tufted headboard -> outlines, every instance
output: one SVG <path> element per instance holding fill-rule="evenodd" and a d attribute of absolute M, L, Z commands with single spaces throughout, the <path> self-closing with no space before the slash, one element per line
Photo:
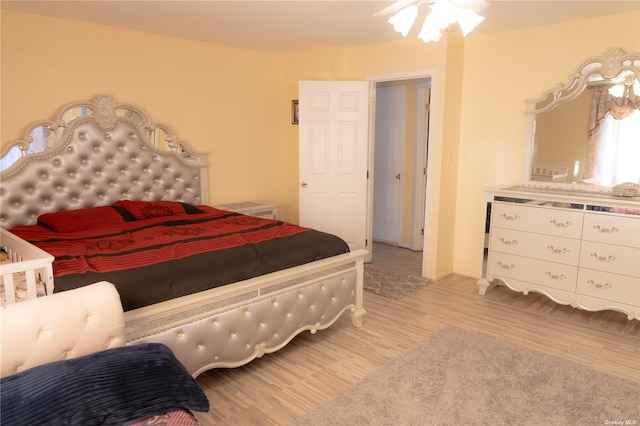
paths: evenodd
<path fill-rule="evenodd" d="M 207 154 L 193 152 L 184 142 L 176 140 L 174 133 L 167 126 L 151 122 L 148 116 L 138 108 L 117 102 L 108 95 L 98 95 L 88 101 L 74 102 L 63 107 L 54 121 L 38 121 L 28 127 L 24 138 L 3 145 L 3 150 L 0 154 L 0 179 L 0 226 L 6 228 L 35 223 L 38 216 L 43 213 L 112 204 L 121 199 L 178 201 L 196 205 L 208 203 L 207 172 Z"/>
<path fill-rule="evenodd" d="M 0 377 L 4 377 L 38 365 L 80 356 L 103 350 L 125 345 L 123 312 L 119 295 L 113 284 L 104 281 L 80 288 L 8 305 L 0 309 Z"/>

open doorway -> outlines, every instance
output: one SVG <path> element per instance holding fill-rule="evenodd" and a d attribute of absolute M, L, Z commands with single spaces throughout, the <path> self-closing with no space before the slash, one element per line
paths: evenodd
<path fill-rule="evenodd" d="M 377 80 L 374 87 L 375 110 L 372 115 L 373 119 L 373 188 L 372 241 L 410 249 L 414 251 L 422 251 L 424 247 L 424 232 L 428 154 L 429 116 L 429 106 L 431 86 L 431 78 L 426 76 L 416 78 Z"/>

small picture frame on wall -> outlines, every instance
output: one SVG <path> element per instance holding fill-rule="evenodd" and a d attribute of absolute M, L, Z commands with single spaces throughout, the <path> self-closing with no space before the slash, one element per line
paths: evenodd
<path fill-rule="evenodd" d="M 292 100 L 291 103 L 291 124 L 299 124 L 299 101 L 297 100 Z"/>

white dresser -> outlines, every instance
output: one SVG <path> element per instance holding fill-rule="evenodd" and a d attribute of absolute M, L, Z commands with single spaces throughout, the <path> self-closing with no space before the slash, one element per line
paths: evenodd
<path fill-rule="evenodd" d="M 491 208 L 486 276 L 478 280 L 480 294 L 484 295 L 490 283 L 504 284 L 513 290 L 526 294 L 530 291 L 542 293 L 556 302 L 591 311 L 616 310 L 625 313 L 629 319 L 640 319 L 640 198 L 616 198 L 607 194 L 590 194 L 578 191 L 542 189 L 518 186 L 485 190 Z"/>

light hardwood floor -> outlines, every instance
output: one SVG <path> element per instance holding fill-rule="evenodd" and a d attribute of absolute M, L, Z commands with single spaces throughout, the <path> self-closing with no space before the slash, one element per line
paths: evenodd
<path fill-rule="evenodd" d="M 475 279 L 453 275 L 430 284 L 412 295 L 396 301 L 366 292 L 364 301 L 367 312 L 362 328 L 354 328 L 346 314 L 331 327 L 314 335 L 305 332 L 280 351 L 265 356 L 239 368 L 207 371 L 198 377 L 211 403 L 210 413 L 195 413 L 203 425 L 286 425 L 366 376 L 443 327 L 456 327 L 496 337 L 501 340 L 537 351 L 561 357 L 618 376 L 640 382 L 640 320 L 629 321 L 624 314 L 609 311 L 592 313 L 556 304 L 541 295 L 516 293 L 505 287 L 490 287 L 485 296 L 479 296 Z M 420 270 L 421 254 L 404 249 L 374 246 L 373 261 L 413 273 Z"/>

